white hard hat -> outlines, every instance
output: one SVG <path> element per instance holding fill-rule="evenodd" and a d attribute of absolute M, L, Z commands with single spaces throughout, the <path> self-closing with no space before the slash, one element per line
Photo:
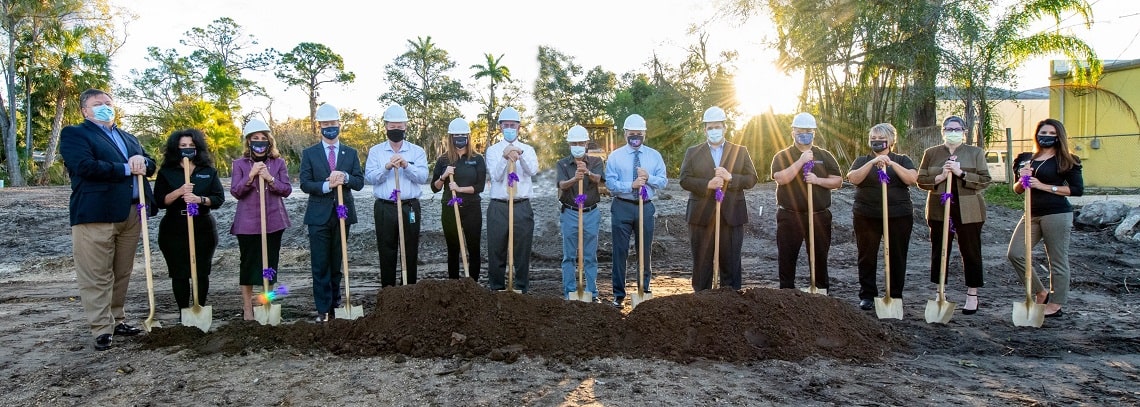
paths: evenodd
<path fill-rule="evenodd" d="M 465 119 L 461 118 L 456 118 L 449 123 L 448 130 L 448 134 L 470 134 L 471 132 L 470 127 L 468 123 Z"/>
<path fill-rule="evenodd" d="M 387 108 L 383 114 L 383 120 L 387 122 L 409 122 L 407 111 L 401 105 L 397 104 L 393 104 Z"/>
<path fill-rule="evenodd" d="M 322 121 L 340 121 L 340 116 L 339 112 L 336 107 L 330 104 L 326 103 L 317 108 L 315 120 L 319 122 Z"/>
<path fill-rule="evenodd" d="M 579 125 L 575 125 L 568 130 L 566 142 L 578 142 L 589 141 L 589 135 L 587 129 Z"/>
<path fill-rule="evenodd" d="M 522 122 L 518 111 L 513 108 L 508 106 L 508 107 L 503 108 L 498 117 L 498 122 L 509 121 Z"/>
<path fill-rule="evenodd" d="M 803 112 L 794 116 L 791 127 L 795 128 L 812 129 L 817 128 L 817 123 L 815 117 L 809 113 Z"/>
<path fill-rule="evenodd" d="M 714 106 L 709 108 L 704 112 L 703 117 L 703 122 L 707 123 L 712 122 L 722 122 L 727 121 L 727 117 L 725 111 L 719 107 Z"/>
<path fill-rule="evenodd" d="M 243 129 L 243 135 L 248 136 L 253 133 L 260 132 L 264 132 L 269 133 L 270 129 L 267 124 L 263 121 L 259 119 L 252 119 L 246 123 Z"/>
<path fill-rule="evenodd" d="M 644 118 L 638 114 L 632 114 L 626 118 L 623 125 L 623 130 L 636 130 L 643 131 L 647 130 L 646 122 Z"/>

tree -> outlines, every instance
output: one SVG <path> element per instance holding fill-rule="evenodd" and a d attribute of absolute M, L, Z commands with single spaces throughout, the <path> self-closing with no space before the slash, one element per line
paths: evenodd
<path fill-rule="evenodd" d="M 489 88 L 489 96 L 486 100 L 487 136 L 486 141 L 486 145 L 490 145 L 490 141 L 495 129 L 496 120 L 494 120 L 496 109 L 496 88 L 499 83 L 512 81 L 509 68 L 501 64 L 502 55 L 496 58 L 490 53 L 485 53 L 485 65 L 474 64 L 470 68 L 476 71 L 473 77 L 477 80 L 487 77 L 490 81 Z"/>
<path fill-rule="evenodd" d="M 408 50 L 396 58 L 393 63 L 385 66 L 384 71 L 390 89 L 379 98 L 380 102 L 401 104 L 408 112 L 411 122 L 419 133 L 421 146 L 428 152 L 442 153 L 446 134 L 440 133 L 438 129 L 446 129 L 448 122 L 459 116 L 458 104 L 470 100 L 471 96 L 460 81 L 451 78 L 447 73 L 456 66 L 446 51 L 440 48 L 427 36 L 408 41 Z"/>
<path fill-rule="evenodd" d="M 310 115 L 309 116 L 311 134 L 317 134 L 317 126 L 315 115 L 320 86 L 327 83 L 352 83 L 355 79 L 355 74 L 344 70 L 343 58 L 328 47 L 318 43 L 302 42 L 290 51 L 281 56 L 276 73 L 277 78 L 286 83 L 287 87 L 301 87 L 308 97 Z"/>
<path fill-rule="evenodd" d="M 615 119 L 608 114 L 607 109 L 615 95 L 616 75 L 597 66 L 587 72 L 570 57 L 549 46 L 540 46 L 537 57 L 539 64 L 539 74 L 534 86 L 534 97 L 537 103 L 536 110 L 536 129 L 530 134 L 538 144 L 550 147 L 538 152 L 541 163 L 548 164 L 565 154 L 568 148 L 564 135 L 569 128 L 576 124 L 612 126 Z"/>
<path fill-rule="evenodd" d="M 242 73 L 247 70 L 260 71 L 269 70 L 277 59 L 276 52 L 272 49 L 257 51 L 251 49 L 259 44 L 253 35 L 245 33 L 242 27 L 231 18 L 222 17 L 213 21 L 205 28 L 195 27 L 185 33 L 179 44 L 191 47 L 192 51 L 189 58 L 201 74 L 206 93 L 211 96 L 214 103 L 221 109 L 233 112 L 241 109 L 237 98 L 251 94 L 265 94 L 264 89 L 254 81 L 244 78 Z"/>

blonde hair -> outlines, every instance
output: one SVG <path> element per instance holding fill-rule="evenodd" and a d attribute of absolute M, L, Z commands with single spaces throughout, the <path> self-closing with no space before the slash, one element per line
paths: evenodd
<path fill-rule="evenodd" d="M 897 131 L 893 125 L 889 123 L 880 123 L 872 126 L 869 132 L 869 135 L 879 134 L 884 135 L 888 138 L 889 142 L 893 145 L 896 140 Z"/>

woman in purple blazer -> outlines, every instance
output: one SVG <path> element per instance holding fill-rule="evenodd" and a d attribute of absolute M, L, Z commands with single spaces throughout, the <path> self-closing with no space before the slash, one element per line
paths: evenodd
<path fill-rule="evenodd" d="M 233 224 L 229 232 L 238 238 L 240 256 L 239 281 L 243 303 L 243 315 L 245 320 L 253 320 L 253 287 L 263 285 L 261 253 L 260 195 L 258 179 L 264 181 L 266 196 L 266 241 L 269 267 L 277 271 L 279 264 L 279 255 L 283 231 L 291 225 L 283 199 L 291 194 L 292 190 L 285 161 L 281 158 L 267 124 L 254 118 L 244 128 L 244 148 L 242 156 L 234 161 L 232 167 L 231 193 L 238 201 Z M 276 284 L 276 278 L 272 278 L 270 284 Z"/>

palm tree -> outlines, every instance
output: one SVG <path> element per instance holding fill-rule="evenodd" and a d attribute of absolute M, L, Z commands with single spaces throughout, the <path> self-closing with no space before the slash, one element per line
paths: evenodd
<path fill-rule="evenodd" d="M 485 53 L 486 65 L 475 64 L 470 67 L 476 71 L 473 77 L 477 80 L 481 79 L 485 77 L 490 79 L 489 90 L 489 96 L 487 104 L 486 119 L 488 124 L 487 129 L 487 137 L 485 146 L 489 146 L 493 134 L 495 130 L 495 118 L 494 114 L 496 110 L 496 102 L 495 91 L 498 84 L 504 82 L 509 82 L 512 80 L 509 68 L 505 66 L 501 65 L 501 60 L 504 55 L 497 57 L 490 53 Z"/>

